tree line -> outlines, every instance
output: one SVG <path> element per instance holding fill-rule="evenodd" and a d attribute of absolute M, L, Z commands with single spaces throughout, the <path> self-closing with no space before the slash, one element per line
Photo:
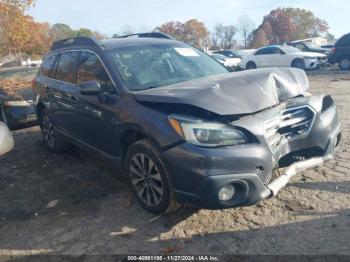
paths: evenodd
<path fill-rule="evenodd" d="M 255 27 L 254 22 L 248 16 L 244 15 L 239 17 L 236 24 L 232 25 L 217 24 L 211 33 L 207 28 L 203 22 L 193 19 L 184 22 L 176 21 L 167 22 L 153 29 L 145 28 L 140 31 L 157 31 L 166 33 L 180 40 L 202 49 L 228 49 L 240 47 L 247 48 L 257 48 L 265 45 L 282 43 L 297 39 L 305 38 L 322 35 L 331 39 L 334 37 L 328 32 L 329 27 L 327 22 L 315 16 L 311 11 L 299 8 L 278 8 L 273 10 L 263 18 L 262 22 L 259 26 Z M 54 41 L 77 36 L 92 36 L 98 39 L 108 38 L 108 36 L 98 31 L 93 31 L 87 28 L 82 28 L 75 30 L 68 25 L 60 23 L 52 25 L 36 22 L 32 17 L 25 14 L 26 10 L 34 5 L 34 0 L 0 0 L 0 56 L 15 52 L 21 52 L 30 55 L 40 55 L 48 51 Z M 136 32 L 131 26 L 124 26 L 120 32 L 113 35 L 112 38 Z M 241 43 L 236 39 L 242 39 Z"/>

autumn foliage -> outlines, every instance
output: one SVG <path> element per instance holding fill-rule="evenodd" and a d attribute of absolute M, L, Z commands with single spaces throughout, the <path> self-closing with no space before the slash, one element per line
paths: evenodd
<path fill-rule="evenodd" d="M 155 30 L 165 33 L 194 46 L 200 48 L 204 46 L 208 45 L 209 39 L 209 32 L 203 23 L 195 19 L 191 19 L 183 23 L 175 21 L 168 22 L 156 28 Z"/>
<path fill-rule="evenodd" d="M 238 19 L 237 26 L 217 24 L 211 34 L 203 22 L 193 19 L 184 22 L 174 21 L 166 22 L 153 30 L 163 32 L 198 48 L 227 49 L 235 48 L 237 45 L 236 32 L 241 33 L 245 47 L 257 48 L 269 44 L 280 44 L 293 40 L 328 34 L 328 26 L 327 22 L 318 18 L 310 11 L 298 8 L 278 8 L 271 11 L 268 15 L 264 16 L 263 22 L 254 30 L 254 24 L 249 17 L 243 16 Z M 93 36 L 100 40 L 108 37 L 97 31 L 92 31 L 87 28 L 81 28 L 75 31 L 68 25 L 60 23 L 52 25 L 45 23 L 38 23 L 31 17 L 25 14 L 27 9 L 34 5 L 34 0 L 0 0 L 0 57 L 4 56 L 11 53 L 25 53 L 30 56 L 41 55 L 47 52 L 50 48 L 53 42 L 62 39 L 78 36 Z M 133 33 L 130 29 L 125 31 L 129 34 Z"/>
<path fill-rule="evenodd" d="M 327 33 L 329 28 L 327 22 L 318 18 L 310 11 L 298 8 L 278 8 L 273 10 L 267 15 L 265 16 L 261 25 L 257 29 L 253 31 L 250 37 L 251 47 L 255 47 L 255 48 L 270 44 L 280 44 L 294 40 L 317 36 L 322 33 Z"/>

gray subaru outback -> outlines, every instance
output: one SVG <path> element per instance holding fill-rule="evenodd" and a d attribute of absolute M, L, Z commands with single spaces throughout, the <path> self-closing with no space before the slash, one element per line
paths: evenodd
<path fill-rule="evenodd" d="M 33 83 L 38 118 L 48 149 L 53 152 L 66 151 L 73 145 L 96 152 L 108 158 L 123 169 L 138 200 L 145 209 L 154 213 L 161 213 L 173 210 L 181 204 L 190 204 L 201 208 L 218 209 L 250 205 L 276 194 L 297 173 L 321 164 L 332 157 L 341 137 L 341 129 L 334 100 L 328 95 L 312 95 L 307 92 L 309 82 L 303 70 L 288 68 L 269 68 L 230 73 L 223 66 L 206 54 L 186 44 L 159 33 L 147 33 L 100 41 L 84 37 L 62 40 L 54 43 Z M 275 172 L 284 166 L 285 173 Z"/>

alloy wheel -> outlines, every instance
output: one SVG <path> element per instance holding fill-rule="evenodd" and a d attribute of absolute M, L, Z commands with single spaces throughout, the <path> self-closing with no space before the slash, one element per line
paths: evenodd
<path fill-rule="evenodd" d="M 151 206 L 155 206 L 159 204 L 162 200 L 163 196 L 163 184 L 161 175 L 156 165 L 152 159 L 146 155 L 142 153 L 136 153 L 132 158 L 130 162 L 130 172 L 131 180 L 132 184 L 136 191 L 139 197 L 146 205 Z"/>
<path fill-rule="evenodd" d="M 350 69 L 350 59 L 348 58 L 344 58 L 340 61 L 340 65 L 339 65 L 341 69 L 345 70 Z"/>
<path fill-rule="evenodd" d="M 54 128 L 49 116 L 46 113 L 43 117 L 42 127 L 42 131 L 44 136 L 44 138 L 47 144 L 50 149 L 54 148 L 55 144 L 55 137 Z"/>

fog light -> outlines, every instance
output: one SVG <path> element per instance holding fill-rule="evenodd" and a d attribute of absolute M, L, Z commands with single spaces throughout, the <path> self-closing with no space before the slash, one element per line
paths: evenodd
<path fill-rule="evenodd" d="M 235 188 L 231 185 L 229 184 L 224 186 L 219 190 L 218 195 L 219 200 L 224 201 L 226 201 L 231 200 L 235 193 Z"/>

